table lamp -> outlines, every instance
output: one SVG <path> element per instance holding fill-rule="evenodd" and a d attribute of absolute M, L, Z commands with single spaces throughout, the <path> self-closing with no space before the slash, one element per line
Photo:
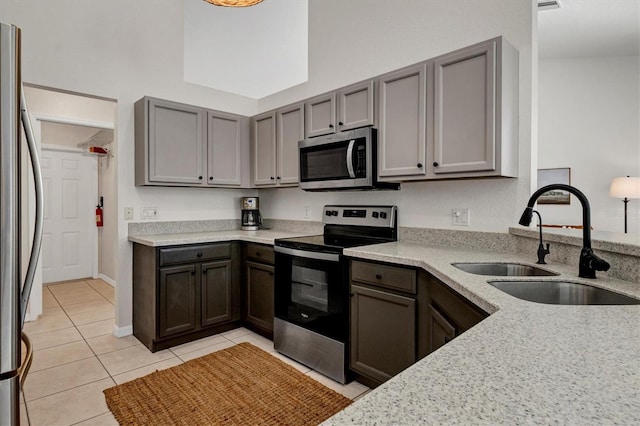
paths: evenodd
<path fill-rule="evenodd" d="M 616 198 L 622 198 L 624 205 L 624 232 L 627 233 L 627 205 L 630 199 L 636 199 L 640 198 L 640 177 L 617 177 L 612 180 L 610 188 L 610 196 Z"/>

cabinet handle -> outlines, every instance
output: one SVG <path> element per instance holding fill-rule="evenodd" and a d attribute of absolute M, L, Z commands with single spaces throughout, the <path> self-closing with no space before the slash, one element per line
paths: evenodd
<path fill-rule="evenodd" d="M 282 178 L 279 176 L 277 176 L 276 179 L 279 180 Z"/>
<path fill-rule="evenodd" d="M 191 275 L 195 275 L 195 269 L 192 269 L 191 271 Z"/>
<path fill-rule="evenodd" d="M 201 180 L 204 178 L 201 176 L 199 176 L 198 179 Z"/>
<path fill-rule="evenodd" d="M 351 292 L 352 293 L 349 293 L 350 298 L 351 297 L 355 296 L 355 293 Z"/>
<path fill-rule="evenodd" d="M 211 176 L 210 175 L 209 180 L 213 180 L 213 176 Z"/>
<path fill-rule="evenodd" d="M 269 271 L 269 275 L 272 276 L 275 274 L 271 271 Z"/>
<path fill-rule="evenodd" d="M 202 257 L 203 253 L 202 252 L 198 252 L 197 255 L 197 257 Z"/>
<path fill-rule="evenodd" d="M 439 165 L 439 163 L 437 162 L 433 162 L 433 166 L 436 167 L 440 166 Z"/>
<path fill-rule="evenodd" d="M 446 336 L 444 338 L 444 342 L 447 343 L 451 341 L 452 339 L 450 337 Z"/>
<path fill-rule="evenodd" d="M 330 123 L 329 126 L 329 128 L 334 128 L 334 125 Z"/>
<path fill-rule="evenodd" d="M 255 256 L 258 257 L 262 256 L 261 255 L 261 253 L 259 252 L 255 252 Z"/>
<path fill-rule="evenodd" d="M 338 124 L 341 126 L 343 126 L 343 122 L 341 120 Z"/>
<path fill-rule="evenodd" d="M 417 167 L 420 168 L 424 167 L 423 166 L 423 164 L 421 163 L 417 163 Z"/>
<path fill-rule="evenodd" d="M 274 177 L 272 176 L 271 175 L 270 180 L 274 180 Z"/>
<path fill-rule="evenodd" d="M 203 269 L 202 273 L 205 274 L 207 273 L 207 269 L 203 268 Z"/>
<path fill-rule="evenodd" d="M 381 279 L 382 277 L 382 275 L 378 273 L 378 274 L 375 275 L 376 279 Z"/>

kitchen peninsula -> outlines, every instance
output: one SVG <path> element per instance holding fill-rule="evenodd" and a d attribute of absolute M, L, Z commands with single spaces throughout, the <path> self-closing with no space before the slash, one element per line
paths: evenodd
<path fill-rule="evenodd" d="M 346 255 L 353 258 L 417 267 L 423 269 L 490 314 L 487 319 L 372 391 L 326 422 L 330 425 L 353 424 L 481 423 L 490 424 L 512 424 L 523 423 L 546 424 L 555 422 L 573 424 L 632 423 L 640 421 L 639 375 L 640 331 L 635 325 L 640 321 L 640 306 L 568 306 L 539 304 L 516 299 L 485 283 L 488 277 L 466 273 L 451 266 L 452 262 L 509 262 L 532 264 L 535 253 L 514 251 L 521 238 L 512 234 L 463 232 L 423 229 L 419 238 L 413 229 L 400 231 L 400 241 L 344 250 Z M 577 279 L 577 266 L 550 261 L 544 268 L 561 274 L 547 279 L 585 283 L 640 298 L 640 283 L 620 280 L 601 273 L 596 280 Z M 253 232 L 225 231 L 193 234 L 194 241 L 246 240 L 267 243 L 276 235 L 293 234 L 278 230 Z M 188 234 L 168 235 L 129 236 L 131 241 L 150 244 L 186 243 Z M 607 242 L 612 250 L 633 251 L 633 245 Z M 422 242 L 403 239 L 408 233 Z"/>

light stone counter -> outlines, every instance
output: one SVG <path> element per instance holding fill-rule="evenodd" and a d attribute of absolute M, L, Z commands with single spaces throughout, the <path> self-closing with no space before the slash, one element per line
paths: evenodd
<path fill-rule="evenodd" d="M 275 239 L 310 235 L 310 233 L 297 233 L 279 230 L 263 230 L 253 231 L 231 230 L 224 230 L 220 231 L 189 232 L 177 233 L 170 233 L 147 235 L 129 235 L 128 240 L 132 242 L 155 247 L 167 246 L 185 244 L 208 243 L 230 241 L 239 241 L 252 242 L 273 245 Z"/>
<path fill-rule="evenodd" d="M 363 397 L 324 423 L 328 425 L 361 424 L 393 425 L 438 424 L 484 424 L 488 425 L 545 424 L 640 424 L 640 306 L 567 306 L 532 303 L 512 297 L 485 283 L 491 277 L 469 274 L 451 266 L 451 262 L 512 262 L 532 264 L 532 255 L 443 248 L 401 242 L 347 249 L 344 253 L 352 257 L 422 267 L 492 315 L 468 331 Z M 578 279 L 577 267 L 549 263 L 545 268 L 562 274 L 545 280 L 568 280 L 611 289 L 640 299 L 640 283 L 621 281 L 599 272 L 596 280 Z"/>

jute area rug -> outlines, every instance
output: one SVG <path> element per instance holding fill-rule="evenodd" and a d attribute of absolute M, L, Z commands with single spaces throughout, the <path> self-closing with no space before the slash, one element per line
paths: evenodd
<path fill-rule="evenodd" d="M 120 424 L 137 425 L 316 425 L 349 405 L 351 400 L 326 387 L 264 351 L 248 343 L 242 343 L 231 347 L 105 390 L 107 405 Z"/>

